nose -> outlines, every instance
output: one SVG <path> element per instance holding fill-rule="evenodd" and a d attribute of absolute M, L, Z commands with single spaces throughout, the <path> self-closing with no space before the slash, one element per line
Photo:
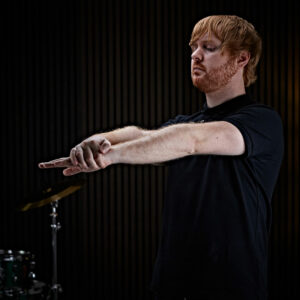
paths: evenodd
<path fill-rule="evenodd" d="M 201 62 L 203 60 L 203 56 L 200 49 L 199 48 L 197 49 L 192 53 L 191 58 L 194 62 Z"/>
<path fill-rule="evenodd" d="M 197 63 L 201 62 L 201 59 L 197 56 L 193 56 L 191 57 L 194 62 Z"/>

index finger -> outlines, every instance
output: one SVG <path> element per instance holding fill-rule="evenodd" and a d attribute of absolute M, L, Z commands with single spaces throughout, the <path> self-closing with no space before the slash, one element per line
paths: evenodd
<path fill-rule="evenodd" d="M 43 162 L 38 164 L 39 168 L 43 169 L 48 168 L 61 168 L 73 166 L 72 162 L 71 161 L 70 157 L 65 157 L 61 158 L 49 161 L 50 162 Z"/>

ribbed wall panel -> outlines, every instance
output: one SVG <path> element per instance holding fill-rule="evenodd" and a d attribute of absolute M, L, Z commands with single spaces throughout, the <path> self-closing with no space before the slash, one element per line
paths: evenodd
<path fill-rule="evenodd" d="M 67 155 L 71 147 L 93 133 L 133 124 L 146 128 L 153 129 L 178 114 L 192 113 L 199 109 L 204 98 L 192 86 L 190 78 L 190 52 L 188 44 L 193 25 L 201 18 L 211 14 L 236 14 L 253 22 L 263 38 L 263 56 L 258 68 L 258 82 L 249 90 L 253 95 L 279 112 L 283 121 L 285 137 L 285 157 L 273 198 L 273 223 L 270 238 L 269 282 L 271 299 L 296 299 L 300 297 L 299 284 L 299 76 L 299 10 L 297 1 L 238 1 L 230 3 L 222 1 L 171 0 L 135 1 L 95 1 L 73 0 L 57 1 L 12 1 L 3 6 L 1 72 L 1 163 L 2 171 L 0 213 L 0 249 L 26 249 L 36 254 L 38 279 L 47 282 L 51 281 L 51 255 L 49 206 L 22 213 L 16 212 L 16 208 L 28 196 L 64 179 L 60 170 L 38 170 L 37 162 Z M 60 299 L 152 299 L 147 292 L 159 240 L 164 191 L 167 170 L 163 167 L 118 165 L 99 172 L 84 175 L 87 181 L 85 188 L 60 201 L 59 215 L 62 226 L 59 236 L 59 281 L 65 291 Z"/>

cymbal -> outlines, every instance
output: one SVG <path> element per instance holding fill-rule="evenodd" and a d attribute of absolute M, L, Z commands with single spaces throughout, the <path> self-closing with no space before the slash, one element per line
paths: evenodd
<path fill-rule="evenodd" d="M 74 180 L 70 180 L 57 183 L 54 185 L 45 189 L 40 193 L 36 194 L 29 198 L 32 200 L 36 200 L 37 201 L 26 203 L 25 205 L 21 205 L 19 208 L 20 211 L 24 212 L 30 209 L 41 207 L 55 201 L 57 201 L 68 196 L 69 195 L 82 188 L 86 180 L 82 179 L 72 179 Z"/>

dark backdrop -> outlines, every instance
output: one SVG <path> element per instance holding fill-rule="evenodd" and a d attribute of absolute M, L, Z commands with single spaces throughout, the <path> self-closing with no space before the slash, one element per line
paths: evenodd
<path fill-rule="evenodd" d="M 185 0 L 167 1 L 158 0 L 146 1 L 86 1 L 82 0 L 48 1 L 18 1 L 10 0 L 1 9 L 1 153 L 0 249 L 28 250 L 36 255 L 38 279 L 48 283 L 51 278 L 50 208 L 46 206 L 23 213 L 17 212 L 16 207 L 28 199 L 33 199 L 33 194 L 64 179 L 60 170 L 38 170 L 38 162 L 68 155 L 70 148 L 90 134 L 132 124 L 147 128 L 154 128 L 175 115 L 198 111 L 204 99 L 191 84 L 189 38 L 194 24 L 201 18 L 211 14 L 237 14 L 253 23 L 263 38 L 263 56 L 258 68 L 258 81 L 249 91 L 263 103 L 273 106 L 282 116 L 285 135 L 285 155 L 273 201 L 273 224 L 270 239 L 270 299 L 299 299 L 299 55 L 299 11 L 296 0 L 279 1 L 189 1 Z M 62 226 L 59 236 L 59 281 L 65 290 L 61 299 L 150 299 L 147 290 L 158 245 L 165 180 L 167 171 L 164 167 L 117 165 L 96 173 L 85 175 L 86 184 L 83 189 L 60 201 L 59 216 Z"/>

